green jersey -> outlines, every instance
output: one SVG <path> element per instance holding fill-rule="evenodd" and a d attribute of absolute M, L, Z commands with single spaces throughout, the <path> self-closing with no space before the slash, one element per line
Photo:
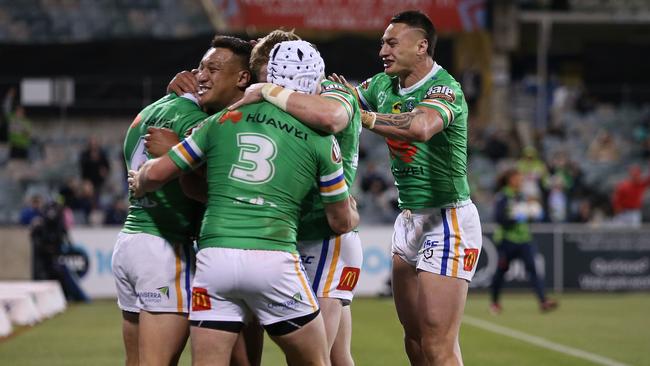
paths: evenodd
<path fill-rule="evenodd" d="M 348 113 L 348 123 L 345 129 L 336 134 L 335 137 L 341 149 L 344 173 L 348 187 L 352 186 L 355 179 L 358 162 L 359 138 L 362 128 L 360 110 L 352 91 L 340 84 L 325 80 L 321 83 L 321 96 L 336 100 L 341 103 Z M 301 214 L 301 220 L 299 225 L 298 240 L 312 240 L 321 239 L 335 235 L 329 226 L 323 205 L 320 198 L 318 187 L 315 187 L 302 203 Z"/>
<path fill-rule="evenodd" d="M 185 196 L 177 179 L 170 182 L 157 191 L 150 193 L 139 199 L 130 198 L 130 205 L 128 214 L 122 231 L 128 233 L 146 233 L 161 237 L 171 242 L 190 242 L 192 237 L 196 235 L 203 205 Z M 181 138 L 201 121 L 209 116 L 200 109 L 196 102 L 185 97 L 179 97 L 174 94 L 169 94 L 143 109 L 136 117 L 127 132 L 123 148 L 127 169 L 137 170 L 149 157 L 145 150 L 144 139 L 148 127 L 163 127 L 171 129 Z"/>
<path fill-rule="evenodd" d="M 288 114 L 266 101 L 245 106 L 233 111 L 223 111 L 207 120 L 188 137 L 169 152 L 170 157 L 181 170 L 192 169 L 204 162 L 207 166 L 208 200 L 199 238 L 199 248 L 220 247 L 244 249 L 277 250 L 297 253 L 295 245 L 301 202 L 317 181 L 322 202 L 333 203 L 347 198 L 348 191 L 343 172 L 340 148 L 332 135 L 324 135 L 310 129 Z"/>
<path fill-rule="evenodd" d="M 432 70 L 423 78 L 411 87 L 401 88 L 397 77 L 391 77 L 384 73 L 377 74 L 357 87 L 359 98 L 365 109 L 383 113 L 398 113 L 409 112 L 415 108 L 431 108 L 440 113 L 445 128 L 426 142 L 409 142 L 386 139 L 391 157 L 391 168 L 399 193 L 399 206 L 403 209 L 417 209 L 437 207 L 469 199 L 470 191 L 467 176 L 467 124 L 468 110 L 460 84 L 445 70 L 435 63 Z"/>

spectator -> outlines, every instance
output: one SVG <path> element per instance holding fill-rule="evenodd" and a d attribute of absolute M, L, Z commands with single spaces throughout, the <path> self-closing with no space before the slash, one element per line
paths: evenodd
<path fill-rule="evenodd" d="M 602 130 L 589 146 L 587 154 L 589 159 L 596 162 L 605 163 L 615 162 L 619 160 L 620 155 L 619 152 L 619 148 L 613 135 L 609 132 L 605 130 Z"/>
<path fill-rule="evenodd" d="M 42 216 L 43 200 L 39 194 L 35 194 L 30 197 L 29 201 L 29 205 L 23 208 L 20 213 L 20 224 L 27 226 L 31 225 L 34 219 Z"/>
<path fill-rule="evenodd" d="M 8 125 L 9 155 L 10 159 L 28 159 L 31 142 L 32 126 L 31 122 L 26 116 L 24 107 L 20 105 L 13 107 L 16 89 L 12 87 L 7 93 L 3 102 L 3 113 Z"/>
<path fill-rule="evenodd" d="M 493 240 L 497 244 L 499 256 L 498 266 L 491 285 L 491 300 L 490 311 L 494 314 L 501 313 L 500 295 L 505 275 L 512 260 L 518 258 L 523 261 L 532 286 L 538 298 L 541 312 L 549 311 L 557 308 L 557 302 L 546 297 L 542 278 L 538 276 L 534 260 L 536 252 L 536 247 L 533 243 L 529 225 L 530 221 L 539 221 L 542 217 L 542 210 L 540 204 L 525 198 L 522 191 L 524 181 L 523 176 L 516 168 L 511 168 L 500 177 L 498 182 L 499 192 L 496 200 L 495 215 L 498 226 L 495 231 Z"/>
<path fill-rule="evenodd" d="M 643 196 L 646 189 L 650 184 L 650 175 L 644 178 L 641 175 L 641 168 L 637 165 L 632 165 L 629 169 L 629 174 L 628 178 L 618 183 L 614 191 L 612 199 L 612 204 L 615 216 L 613 221 L 621 225 L 634 226 L 640 226 L 642 221 L 642 216 L 641 211 L 643 200 Z"/>
<path fill-rule="evenodd" d="M 522 157 L 517 161 L 517 170 L 523 175 L 522 190 L 523 195 L 529 198 L 534 198 L 539 199 L 541 196 L 541 182 L 546 179 L 548 173 L 546 165 L 539 157 L 536 149 L 530 145 L 524 148 Z"/>
<path fill-rule="evenodd" d="M 502 159 L 509 157 L 509 150 L 508 137 L 506 131 L 502 129 L 497 129 L 489 135 L 485 144 L 483 152 L 495 163 Z"/>
<path fill-rule="evenodd" d="M 85 149 L 81 153 L 79 161 L 80 161 L 80 169 L 82 179 L 90 181 L 93 187 L 95 195 L 95 201 L 96 203 L 103 185 L 109 174 L 110 170 L 110 165 L 106 154 L 99 144 L 95 136 L 91 136 Z"/>
<path fill-rule="evenodd" d="M 104 225 L 120 225 L 124 224 L 126 218 L 128 213 L 128 209 L 125 197 L 117 197 L 113 202 L 111 206 L 106 210 L 104 217 Z"/>

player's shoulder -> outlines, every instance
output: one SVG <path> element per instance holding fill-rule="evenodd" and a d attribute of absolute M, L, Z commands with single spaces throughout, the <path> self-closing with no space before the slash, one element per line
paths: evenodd
<path fill-rule="evenodd" d="M 362 82 L 359 86 L 362 90 L 367 90 L 378 87 L 389 87 L 392 85 L 394 77 L 392 77 L 382 71 L 381 73 L 378 73 Z"/>
<path fill-rule="evenodd" d="M 424 83 L 419 87 L 423 92 L 423 99 L 443 99 L 450 103 L 454 102 L 458 99 L 458 95 L 462 95 L 462 91 L 459 83 L 454 79 L 452 75 L 443 68 L 441 68 Z"/>

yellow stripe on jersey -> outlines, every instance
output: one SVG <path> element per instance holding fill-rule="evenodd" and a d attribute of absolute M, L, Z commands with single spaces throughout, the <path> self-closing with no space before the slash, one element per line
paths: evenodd
<path fill-rule="evenodd" d="M 347 114 L 348 114 L 348 118 L 352 118 L 353 113 L 353 109 L 351 104 L 346 98 L 335 92 L 325 92 L 320 95 L 327 98 L 338 100 L 337 101 L 341 102 L 346 110 Z"/>
<path fill-rule="evenodd" d="M 295 270 L 299 278 L 302 287 L 305 292 L 314 312 L 318 310 L 318 307 L 315 300 L 312 295 L 311 289 L 310 289 L 300 268 L 300 258 L 296 254 L 292 254 L 294 261 Z"/>
<path fill-rule="evenodd" d="M 460 252 L 459 252 L 461 241 L 461 237 L 458 220 L 457 213 L 457 209 L 452 207 L 451 211 L 452 227 L 453 227 L 455 240 L 454 245 L 454 253 L 452 271 L 452 276 L 457 278 L 458 273 L 458 269 L 460 257 Z"/>
<path fill-rule="evenodd" d="M 424 99 L 426 100 L 422 100 L 419 104 L 434 108 L 440 111 L 442 115 L 444 113 L 444 117 L 446 116 L 447 121 L 447 125 L 449 125 L 453 122 L 454 118 L 454 116 L 450 108 L 444 104 L 436 100 L 432 99 Z"/>
<path fill-rule="evenodd" d="M 336 270 L 341 247 L 341 236 L 337 235 L 335 239 L 335 244 L 333 254 L 331 261 L 327 278 L 325 284 L 323 293 L 323 297 L 329 297 L 329 292 Z"/>

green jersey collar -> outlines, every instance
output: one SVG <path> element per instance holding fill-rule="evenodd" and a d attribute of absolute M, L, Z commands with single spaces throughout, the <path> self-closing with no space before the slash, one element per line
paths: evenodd
<path fill-rule="evenodd" d="M 413 85 L 407 88 L 401 88 L 398 81 L 398 92 L 400 96 L 403 96 L 412 92 L 417 89 L 425 83 L 432 77 L 440 70 L 443 68 L 434 61 L 432 68 L 427 75 L 426 75 L 416 83 Z"/>
<path fill-rule="evenodd" d="M 180 96 L 180 97 L 185 98 L 193 102 L 197 105 L 199 105 L 198 99 L 192 94 L 190 93 L 185 93 Z"/>

